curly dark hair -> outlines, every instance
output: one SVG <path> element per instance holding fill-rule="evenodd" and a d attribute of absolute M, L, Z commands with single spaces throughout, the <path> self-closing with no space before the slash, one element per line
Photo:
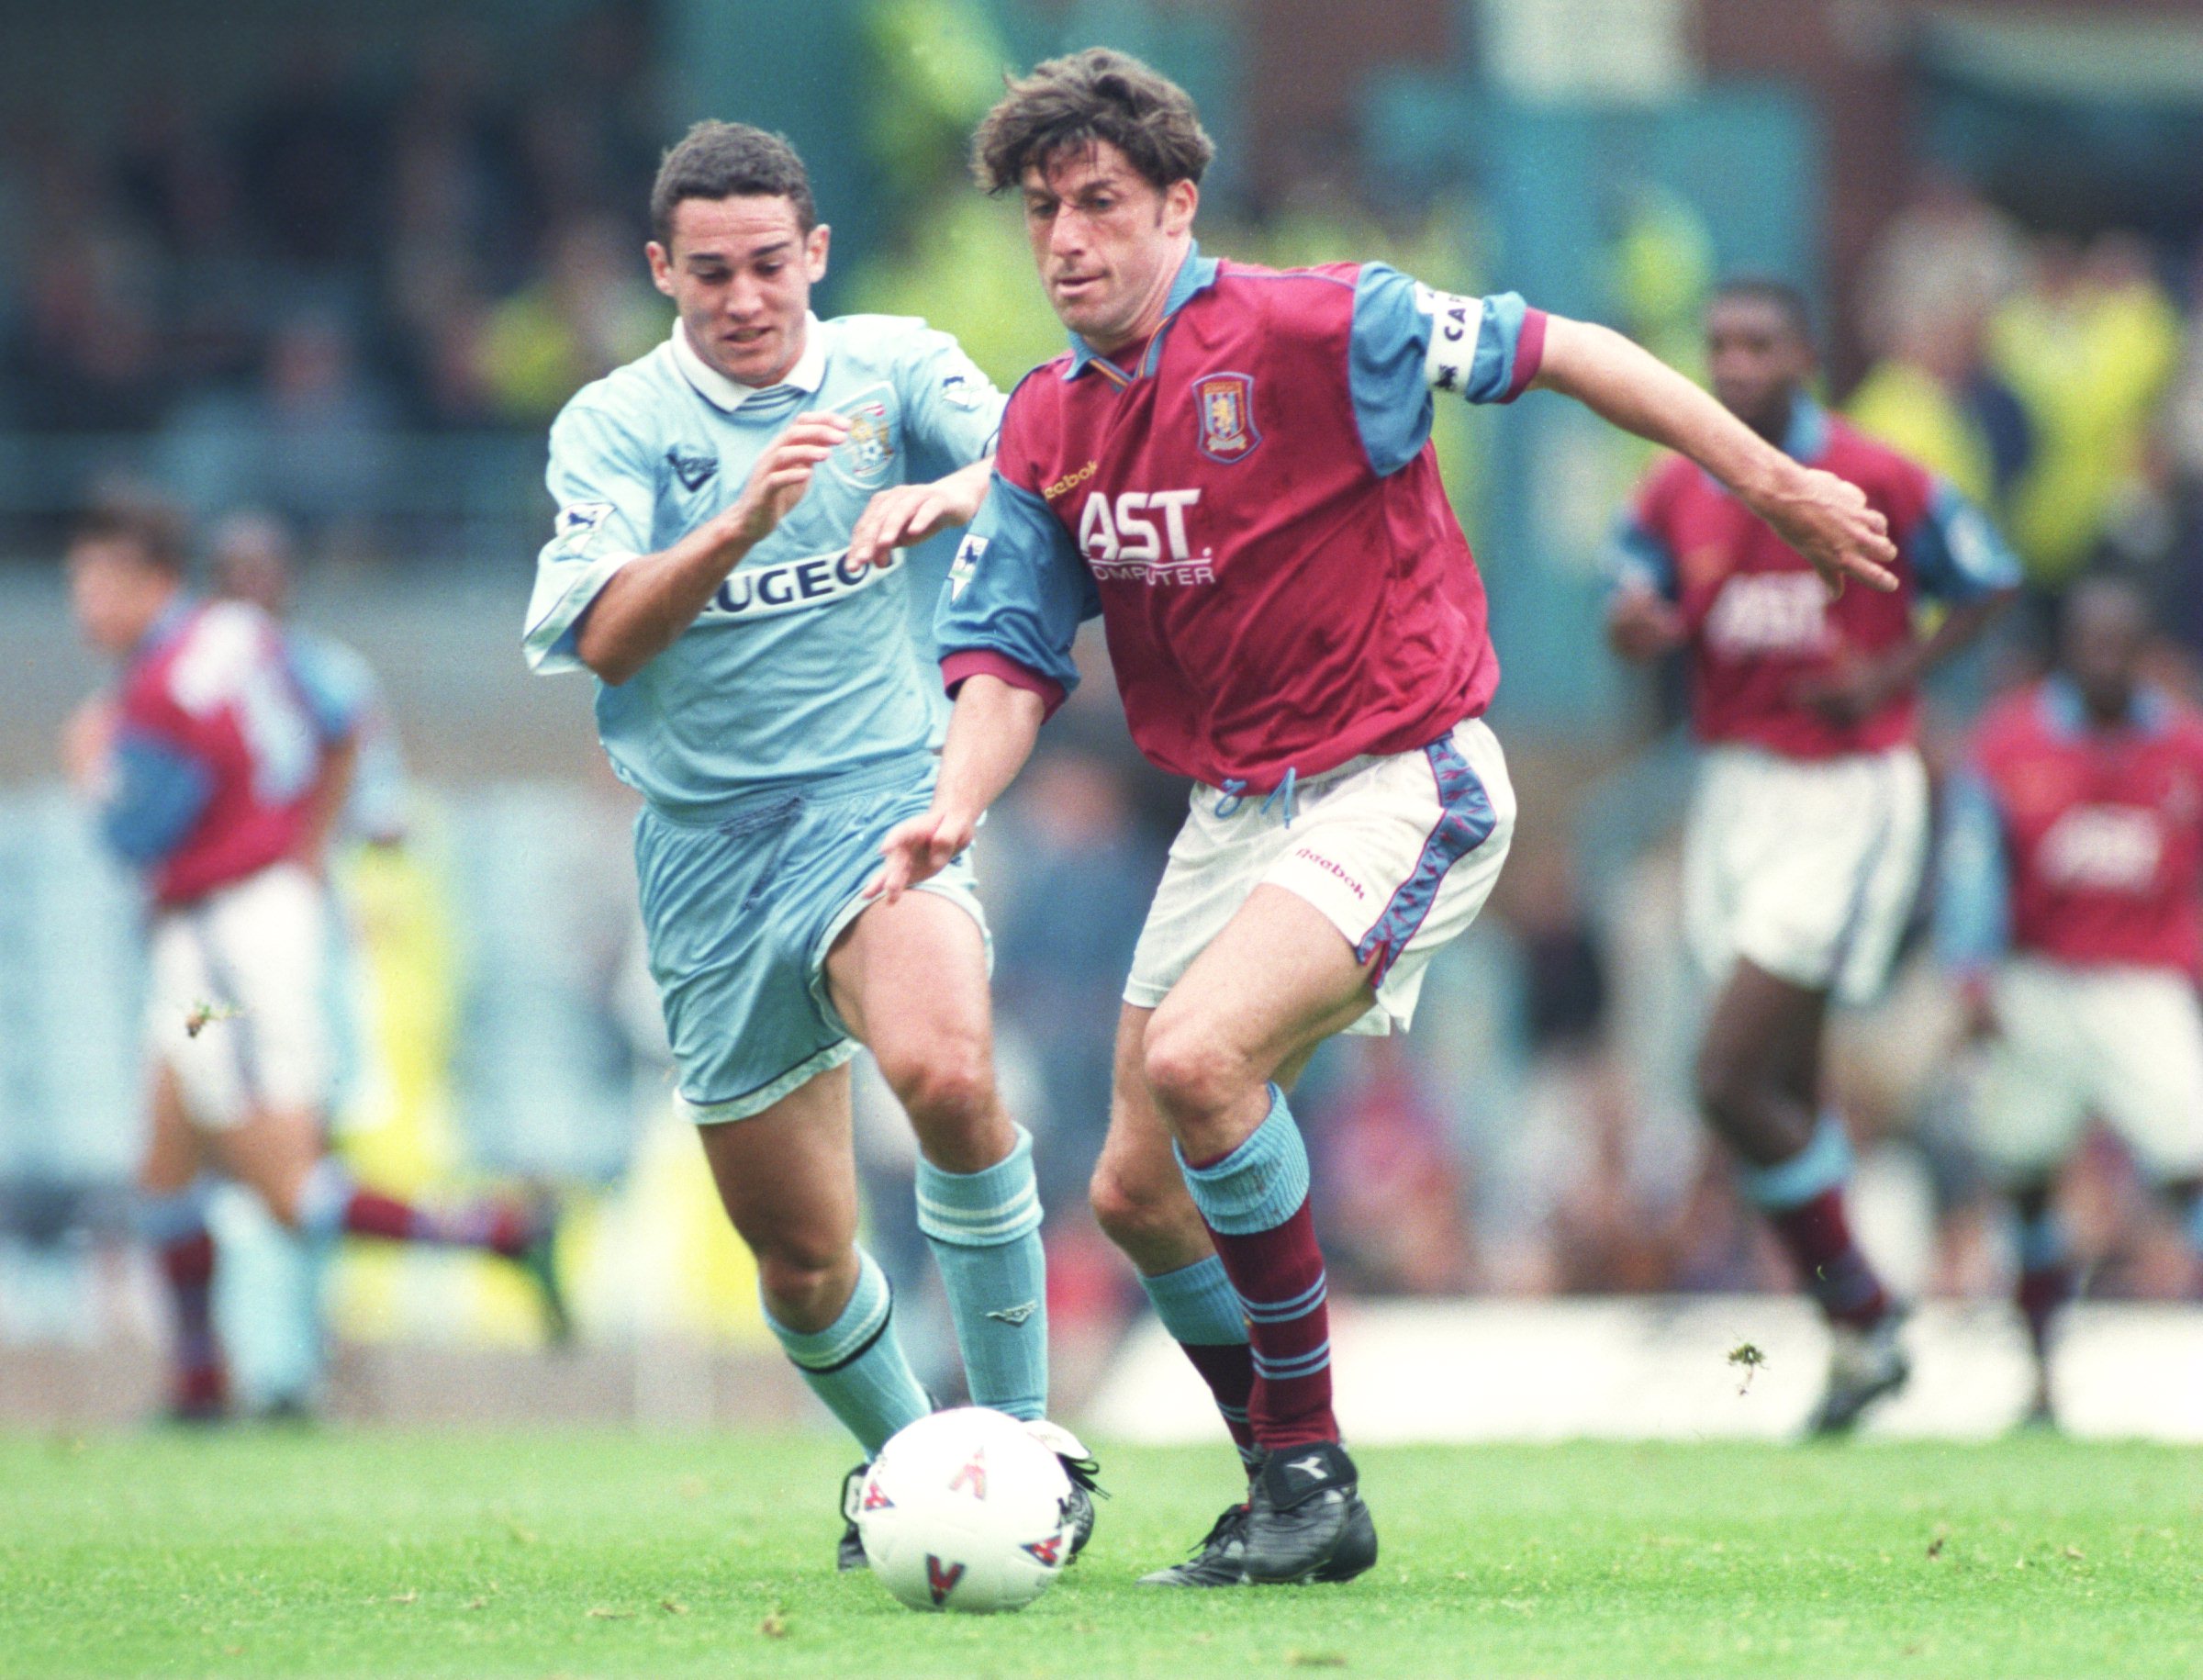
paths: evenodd
<path fill-rule="evenodd" d="M 806 167 L 792 144 L 785 137 L 743 124 L 707 119 L 698 123 L 664 154 L 651 194 L 650 213 L 654 238 L 663 245 L 670 242 L 673 213 L 680 201 L 689 198 L 721 199 L 732 196 L 787 196 L 792 201 L 800 230 L 807 236 L 817 224 L 816 209 Z"/>
<path fill-rule="evenodd" d="M 1105 141 L 1116 147 L 1142 177 L 1159 189 L 1181 180 L 1198 183 L 1215 151 L 1192 102 L 1185 91 L 1138 59 L 1096 47 L 1041 63 L 1025 78 L 1004 77 L 1008 94 L 984 118 L 974 137 L 972 168 L 981 187 L 993 196 L 1017 186 L 1029 166 L 1046 167 L 1065 153 Z"/>

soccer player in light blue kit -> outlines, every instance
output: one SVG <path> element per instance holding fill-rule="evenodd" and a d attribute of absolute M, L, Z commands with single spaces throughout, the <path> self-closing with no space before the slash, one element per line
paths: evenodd
<path fill-rule="evenodd" d="M 890 906 L 863 897 L 888 831 L 929 806 L 937 717 L 907 630 L 904 574 L 895 549 L 969 520 L 984 495 L 1003 399 L 950 337 L 911 319 L 856 316 L 822 322 L 807 308 L 829 253 L 802 163 L 785 140 L 742 125 L 707 122 L 666 153 L 653 191 L 650 268 L 679 315 L 670 342 L 577 393 L 552 427 L 548 482 L 559 509 L 529 607 L 524 649 L 535 670 L 594 672 L 599 734 L 619 775 L 643 794 L 635 848 L 648 948 L 688 1107 L 732 1225 L 756 1256 L 766 1318 L 791 1360 L 869 1454 L 931 1407 L 894 1338 L 889 1282 L 859 1246 L 847 1061 L 863 1042 L 909 1114 L 919 1142 L 918 1218 L 942 1270 L 974 1401 L 1040 1424 L 1047 1394 L 1045 1281 L 1030 1136 L 1003 1112 L 993 1080 L 986 927 L 966 860 Z M 1091 1472 L 1076 1442 L 1048 1426 L 1048 1443 Z M 842 1566 L 863 1566 L 853 1521 L 843 1538 Z"/>

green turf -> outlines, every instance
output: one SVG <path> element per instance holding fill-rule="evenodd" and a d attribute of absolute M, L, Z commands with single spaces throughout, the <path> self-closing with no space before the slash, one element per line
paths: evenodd
<path fill-rule="evenodd" d="M 833 1498 L 848 1452 L 822 1439 L 246 1433 L 58 1441 L 0 1439 L 0 1673 L 8 1675 L 677 1675 L 1239 1676 L 1332 1669 L 1386 1675 L 2111 1676 L 2203 1674 L 2203 1453 L 2032 1439 L 1974 1447 L 1860 1445 L 1834 1450 L 1706 1445 L 1368 1450 L 1362 1460 L 1385 1553 L 1376 1571 L 1348 1587 L 1169 1595 L 1130 1584 L 1200 1534 L 1228 1492 L 1228 1462 L 1218 1450 L 1109 1452 L 1102 1521 L 1090 1552 L 1031 1611 L 1001 1618 L 920 1617 L 899 1608 L 869 1578 L 833 1574 Z"/>

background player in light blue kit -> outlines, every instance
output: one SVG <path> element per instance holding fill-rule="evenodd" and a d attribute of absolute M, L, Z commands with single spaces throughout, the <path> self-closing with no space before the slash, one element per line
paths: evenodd
<path fill-rule="evenodd" d="M 861 897 L 888 830 L 929 805 L 936 713 L 907 631 L 899 545 L 969 521 L 984 494 L 1002 399 L 951 338 L 911 319 L 858 316 L 821 322 L 807 307 L 829 254 L 802 163 L 785 140 L 737 124 L 702 123 L 665 156 L 652 196 L 651 272 L 680 317 L 669 342 L 578 392 L 553 425 L 548 482 L 559 510 L 529 609 L 524 647 L 534 669 L 593 671 L 600 736 L 618 773 L 644 796 L 635 846 L 649 953 L 688 1105 L 732 1224 L 757 1257 L 767 1320 L 807 1381 L 870 1452 L 931 1407 L 895 1340 L 888 1281 L 858 1246 L 847 1061 L 862 1041 L 909 1114 L 921 1146 L 918 1216 L 942 1270 L 974 1401 L 1037 1422 L 1047 1395 L 1045 1282 L 1030 1137 L 1003 1112 L 993 1079 L 986 928 L 965 861 L 892 906 Z M 852 1525 L 842 1542 L 844 1568 L 863 1563 Z"/>

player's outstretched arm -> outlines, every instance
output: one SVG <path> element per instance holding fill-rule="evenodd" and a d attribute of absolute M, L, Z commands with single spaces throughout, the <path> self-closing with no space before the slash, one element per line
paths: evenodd
<path fill-rule="evenodd" d="M 882 844 L 884 871 L 866 888 L 866 895 L 894 902 L 905 890 L 938 873 L 970 844 L 981 816 L 1014 778 L 1031 755 L 1048 708 L 1039 695 L 988 674 L 975 674 L 962 681 L 951 715 L 934 799 L 928 811 L 894 827 Z"/>
<path fill-rule="evenodd" d="M 935 481 L 892 487 L 875 495 L 854 527 L 850 546 L 851 559 L 858 566 L 887 565 L 896 548 L 919 543 L 946 529 L 969 524 L 986 498 L 994 462 L 990 454 Z"/>
<path fill-rule="evenodd" d="M 1898 587 L 1889 564 L 1897 557 L 1883 515 L 1868 506 L 1863 491 L 1833 475 L 1803 466 L 1763 440 L 1701 387 L 1622 335 L 1595 324 L 1549 316 L 1541 362 L 1531 386 L 1575 398 L 1613 424 L 1683 454 L 1721 481 L 1810 564 L 1834 592 L 1850 577 L 1884 591 Z"/>
<path fill-rule="evenodd" d="M 816 411 L 799 416 L 776 443 L 757 460 L 741 495 L 726 510 L 659 554 L 638 556 L 611 576 L 581 620 L 575 644 L 581 662 L 609 686 L 623 684 L 687 630 L 734 567 L 803 497 L 815 469 L 848 435 L 849 418 L 834 412 Z"/>

